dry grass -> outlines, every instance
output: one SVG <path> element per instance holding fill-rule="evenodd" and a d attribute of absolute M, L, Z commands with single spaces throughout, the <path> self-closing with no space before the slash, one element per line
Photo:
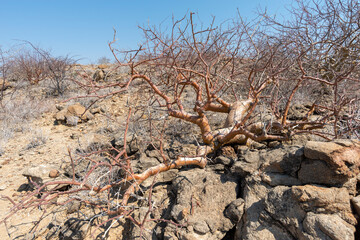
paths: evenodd
<path fill-rule="evenodd" d="M 17 91 L 12 97 L 3 102 L 3 105 L 0 109 L 0 152 L 4 153 L 8 140 L 16 133 L 23 133 L 28 132 L 33 130 L 28 126 L 32 121 L 51 109 L 52 103 L 52 99 L 45 99 L 41 97 L 35 97 L 30 94 L 26 94 L 22 91 Z M 34 138 L 38 138 L 37 133 Z M 44 139 L 42 136 L 40 139 Z"/>

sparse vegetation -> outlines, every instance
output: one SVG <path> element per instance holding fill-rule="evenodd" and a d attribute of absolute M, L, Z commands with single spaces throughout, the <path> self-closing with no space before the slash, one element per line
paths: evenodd
<path fill-rule="evenodd" d="M 9 53 L 3 51 L 0 46 L 0 102 L 1 104 L 4 97 L 5 91 L 5 90 L 10 87 L 8 81 L 7 83 L 7 78 L 10 65 L 9 67 L 9 63 L 7 54 Z"/>
<path fill-rule="evenodd" d="M 111 63 L 111 59 L 108 58 L 104 56 L 104 57 L 99 58 L 97 62 L 97 64 L 101 65 L 102 64 L 110 64 Z"/>
<path fill-rule="evenodd" d="M 27 82 L 32 85 L 36 85 L 43 81 L 46 81 L 49 87 L 50 92 L 55 95 L 61 95 L 65 92 L 70 80 L 69 77 L 72 68 L 77 61 L 68 56 L 62 56 L 56 57 L 52 55 L 50 51 L 38 47 L 29 42 L 25 41 L 20 47 L 15 47 L 7 51 L 7 57 L 3 52 L 2 56 L 3 68 L 3 76 L 6 70 L 6 79 L 17 82 Z"/>
<path fill-rule="evenodd" d="M 30 141 L 27 145 L 25 149 L 26 150 L 32 149 L 45 144 L 47 140 L 48 136 L 42 131 L 40 130 L 35 130 Z"/>
<path fill-rule="evenodd" d="M 68 76 L 72 68 L 77 61 L 68 56 L 64 56 L 56 57 L 52 56 L 50 52 L 35 46 L 29 42 L 26 43 L 30 45 L 35 52 L 42 57 L 42 61 L 46 72 L 46 77 L 49 82 L 50 87 L 54 95 L 63 95 L 66 90 L 68 86 L 69 82 Z"/>
<path fill-rule="evenodd" d="M 231 165 L 232 159 L 212 159 L 223 148 L 229 145 L 250 145 L 254 143 L 263 148 L 291 141 L 302 135 L 320 138 L 325 141 L 343 138 L 360 139 L 360 94 L 360 24 L 360 4 L 354 0 L 335 2 L 331 0 L 305 2 L 299 0 L 297 7 L 291 9 L 292 19 L 288 21 L 281 21 L 264 13 L 252 22 L 247 22 L 240 16 L 218 26 L 213 23 L 206 27 L 194 20 L 194 13 L 172 22 L 170 30 L 153 27 L 143 27 L 144 43 L 137 49 L 120 53 L 113 48 L 115 40 L 109 44 L 119 67 L 119 78 L 108 77 L 105 82 L 95 81 L 91 74 L 83 74 L 76 81 L 78 88 L 84 90 L 84 95 L 74 97 L 81 100 L 87 110 L 103 99 L 115 98 L 122 94 L 130 94 L 127 104 L 129 110 L 126 120 L 122 119 L 124 129 L 121 136 L 110 145 L 96 143 L 88 145 L 86 149 L 76 149 L 77 157 L 69 148 L 68 153 L 71 162 L 66 171 L 67 179 L 56 180 L 47 182 L 22 198 L 2 221 L 6 221 L 20 210 L 53 205 L 60 207 L 71 202 L 78 202 L 93 208 L 94 216 L 86 218 L 90 225 L 95 221 L 97 228 L 105 227 L 100 236 L 105 239 L 111 226 L 122 219 L 128 219 L 139 228 L 139 237 L 146 236 L 146 224 L 153 222 L 166 222 L 180 228 L 186 226 L 168 219 L 155 218 L 152 197 L 152 190 L 160 173 L 183 167 L 194 166 L 205 168 L 210 158 L 212 162 L 223 161 L 226 166 Z M 68 57 L 56 58 L 29 43 L 33 51 L 20 58 L 25 78 L 33 85 L 46 80 L 52 84 L 56 96 L 65 93 L 67 77 L 75 61 Z M 16 113 L 11 102 L 2 108 L 4 112 L 10 112 L 1 119 L 6 122 L 9 117 L 25 119 L 34 114 L 28 108 Z M 47 137 L 36 133 L 26 148 L 30 149 L 46 143 Z M 192 125 L 198 130 L 198 136 L 192 135 L 174 148 L 174 138 L 181 138 L 193 130 Z M 155 163 L 144 168 L 134 167 L 134 162 L 152 158 Z M 191 210 L 181 210 L 184 219 L 200 201 L 191 195 Z M 78 128 L 79 116 L 68 116 L 65 123 Z M 196 145 L 189 156 L 180 152 L 185 144 Z M 2 58 L 2 78 L 6 80 L 8 66 Z M 98 64 L 108 64 L 111 60 L 101 57 Z M 11 132 L 2 130 L 3 139 L 7 139 Z M 243 149 L 231 150 L 229 154 L 238 155 Z M 126 116 L 123 112 L 114 112 L 114 116 Z M 154 177 L 146 187 L 142 186 L 150 177 Z M 128 73 L 121 72 L 125 67 L 129 69 Z M 170 129 L 172 136 L 165 135 Z M 148 137 L 142 136 L 148 131 Z M 59 190 L 59 186 L 67 187 Z"/>

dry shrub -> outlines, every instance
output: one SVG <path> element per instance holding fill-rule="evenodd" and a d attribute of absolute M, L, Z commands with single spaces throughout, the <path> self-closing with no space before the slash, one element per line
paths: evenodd
<path fill-rule="evenodd" d="M 359 138 L 359 101 L 357 93 L 350 90 L 359 88 L 359 31 L 358 22 L 360 11 L 360 4 L 354 0 L 335 2 L 330 0 L 305 2 L 299 0 L 296 8 L 292 9 L 293 18 L 289 21 L 280 22 L 264 14 L 254 22 L 246 22 L 240 17 L 227 25 L 202 27 L 193 20 L 194 14 L 173 22 L 169 31 L 153 27 L 143 28 L 145 40 L 139 49 L 125 52 L 121 55 L 112 47 L 115 41 L 109 44 L 119 65 L 130 69 L 128 77 L 121 82 L 117 81 L 98 84 L 90 78 L 79 86 L 88 89 L 86 97 L 102 99 L 132 90 L 134 82 L 140 82 L 141 94 L 134 109 L 140 113 L 137 119 L 145 119 L 149 121 L 152 144 L 162 162 L 139 173 L 133 171 L 132 160 L 137 156 L 128 151 L 126 139 L 130 121 L 129 113 L 123 137 L 123 146 L 119 149 L 101 150 L 84 154 L 75 160 L 69 152 L 71 163 L 69 180 L 49 182 L 30 193 L 17 203 L 4 221 L 20 210 L 53 204 L 52 200 L 60 196 L 69 196 L 62 201 L 57 201 L 55 205 L 59 206 L 76 201 L 94 208 L 99 220 L 96 227 L 108 226 L 122 218 L 128 218 L 144 232 L 147 222 L 160 220 L 151 218 L 152 205 L 151 196 L 152 184 L 146 199 L 147 212 L 141 220 L 135 218 L 134 212 L 140 208 L 137 196 L 143 191 L 141 185 L 146 180 L 168 170 L 191 165 L 206 167 L 209 154 L 228 144 L 246 144 L 249 139 L 259 142 L 287 141 L 300 134 L 310 134 L 320 136 L 326 140 L 347 137 Z M 164 149 L 165 143 L 173 143 L 164 136 L 168 116 L 198 127 L 200 138 L 195 156 L 169 155 Z M 289 117 L 295 100 L 305 97 L 309 107 L 300 117 L 293 119 Z M 213 124 L 209 119 L 212 113 L 228 115 L 223 124 Z M 77 175 L 76 167 L 80 166 L 79 161 L 87 160 L 87 164 L 81 175 Z M 56 186 L 64 184 L 72 187 L 64 191 L 57 191 Z M 175 126 L 175 134 L 181 135 L 182 127 Z"/>
<path fill-rule="evenodd" d="M 49 90 L 52 95 L 63 95 L 67 88 L 70 80 L 72 76 L 69 75 L 71 69 L 77 61 L 69 56 L 53 56 L 50 51 L 41 48 L 34 45 L 30 42 L 24 40 L 24 44 L 19 47 L 9 50 L 10 54 L 8 59 L 9 65 L 8 74 L 8 79 L 19 82 L 25 81 L 33 85 L 39 84 L 42 81 L 46 80 Z"/>

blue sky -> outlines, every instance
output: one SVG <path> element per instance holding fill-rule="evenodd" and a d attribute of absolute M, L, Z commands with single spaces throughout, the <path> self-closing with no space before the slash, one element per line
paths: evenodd
<path fill-rule="evenodd" d="M 189 11 L 196 12 L 201 21 L 205 24 L 211 20 L 211 16 L 215 16 L 219 23 L 236 16 L 238 8 L 241 15 L 246 18 L 252 18 L 258 8 L 266 8 L 273 14 L 284 14 L 284 6 L 289 6 L 290 0 L 167 0 L 129 0 L 125 1 L 119 0 L 106 0 L 100 1 L 88 0 L 0 0 L 0 45 L 5 49 L 20 42 L 15 39 L 29 41 L 45 49 L 50 49 L 55 56 L 68 54 L 78 59 L 82 58 L 81 63 L 96 63 L 99 58 L 105 56 L 112 59 L 107 43 L 113 39 L 113 27 L 117 30 L 118 45 L 122 49 L 134 48 L 142 39 L 141 31 L 137 29 L 139 25 L 157 25 L 161 23 L 170 23 L 172 16 L 179 18 L 183 16 Z"/>

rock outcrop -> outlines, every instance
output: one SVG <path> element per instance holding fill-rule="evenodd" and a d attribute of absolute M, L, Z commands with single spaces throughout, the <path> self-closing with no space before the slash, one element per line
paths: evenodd
<path fill-rule="evenodd" d="M 340 239 L 355 239 L 354 235 L 357 223 L 358 213 L 353 212 L 351 206 L 351 200 L 356 209 L 358 197 L 353 197 L 356 193 L 356 186 L 360 163 L 360 146 L 358 141 L 349 141 L 325 142 L 307 142 L 304 147 L 300 146 L 285 146 L 277 149 L 264 151 L 247 151 L 240 153 L 239 159 L 244 159 L 241 163 L 237 161 L 231 169 L 245 177 L 242 197 L 245 203 L 244 215 L 237 226 L 235 239 Z"/>
<path fill-rule="evenodd" d="M 350 240 L 356 239 L 356 231 L 360 214 L 360 197 L 357 185 L 360 179 L 360 141 L 343 140 L 332 142 L 308 142 L 304 145 L 278 145 L 273 148 L 251 148 L 240 146 L 227 146 L 218 151 L 205 169 L 191 168 L 174 169 L 157 175 L 155 183 L 151 177 L 141 184 L 143 196 L 137 197 L 136 204 L 139 208 L 133 212 L 132 218 L 140 222 L 146 217 L 151 218 L 141 229 L 130 222 L 125 226 L 122 234 L 124 239 L 137 239 L 141 236 L 146 239 L 195 239 L 218 240 L 223 239 L 250 240 L 259 239 L 286 240 L 290 239 L 309 240 L 323 239 Z M 137 157 L 133 160 L 134 172 L 141 172 L 160 163 L 161 159 L 154 145 L 143 146 L 130 134 L 127 140 L 128 152 Z M 81 172 L 86 172 L 89 166 L 82 162 L 75 167 L 76 177 L 81 178 Z M 125 140 L 119 135 L 114 136 L 112 144 L 120 147 Z M 148 202 L 151 193 L 152 208 L 150 215 Z M 65 175 L 70 176 L 73 169 L 65 169 Z"/>
<path fill-rule="evenodd" d="M 357 191 L 356 186 L 360 165 L 360 145 L 358 141 L 347 141 L 329 142 L 307 142 L 304 146 L 280 145 L 272 149 L 260 147 L 251 149 L 239 146 L 227 146 L 220 150 L 206 169 L 191 169 L 172 172 L 173 180 L 165 197 L 172 195 L 173 199 L 168 206 L 166 217 L 178 225 L 166 223 L 163 228 L 154 224 L 151 239 L 252 239 L 297 239 L 304 240 L 327 239 L 355 239 L 355 232 L 360 211 L 360 195 L 356 197 Z M 156 166 L 156 157 L 148 154 L 141 157 L 145 162 L 149 157 L 153 159 Z M 137 236 L 138 232 L 133 230 L 133 236 Z"/>
<path fill-rule="evenodd" d="M 85 122 L 91 119 L 93 119 L 93 114 L 90 113 L 85 107 L 78 103 L 76 103 L 65 108 L 56 113 L 54 117 L 59 122 L 66 123 L 67 125 L 74 126 L 78 124 L 78 123 Z"/>
<path fill-rule="evenodd" d="M 335 185 L 340 187 L 350 179 L 355 177 L 359 174 L 360 160 L 360 146 L 359 142 L 351 141 L 323 142 L 317 142 L 309 141 L 305 146 L 304 153 L 307 160 L 302 163 L 301 169 L 299 172 L 299 178 L 305 183 L 309 183 L 322 184 L 331 186 Z"/>

